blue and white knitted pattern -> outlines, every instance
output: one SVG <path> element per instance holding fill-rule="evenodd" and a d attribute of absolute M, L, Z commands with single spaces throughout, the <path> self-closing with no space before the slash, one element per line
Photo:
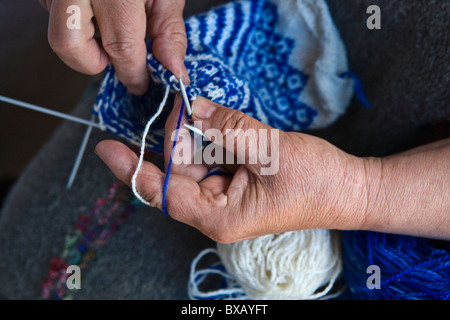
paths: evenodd
<path fill-rule="evenodd" d="M 353 80 L 339 76 L 348 71 L 345 49 L 323 0 L 242 0 L 226 4 L 185 20 L 188 43 L 185 64 L 192 83 L 186 88 L 191 101 L 197 96 L 202 96 L 224 106 L 242 111 L 263 122 L 281 130 L 296 131 L 327 126 L 345 111 L 353 93 Z M 148 45 L 148 65 L 152 78 L 148 94 L 140 97 L 131 95 L 117 79 L 112 65 L 108 67 L 93 110 L 100 122 L 106 129 L 140 146 L 145 123 L 155 112 L 164 92 L 163 85 L 171 84 L 173 93 L 179 91 L 179 85 L 170 81 L 172 75 L 151 54 L 151 41 Z M 165 121 L 171 109 L 171 104 L 152 126 L 151 132 L 146 139 L 146 147 L 159 152 L 163 151 Z"/>

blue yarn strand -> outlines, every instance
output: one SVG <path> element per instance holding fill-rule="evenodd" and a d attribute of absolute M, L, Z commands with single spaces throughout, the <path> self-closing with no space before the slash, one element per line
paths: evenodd
<path fill-rule="evenodd" d="M 162 206 L 163 212 L 166 216 L 170 217 L 169 213 L 167 212 L 166 205 L 166 198 L 168 183 L 170 175 L 173 156 L 176 145 L 178 139 L 178 135 L 181 123 L 181 121 L 185 106 L 184 100 L 183 100 L 181 105 L 179 117 L 178 118 L 176 130 L 175 137 L 172 148 L 170 158 L 166 175 L 164 184 L 163 195 L 163 202 Z"/>
<path fill-rule="evenodd" d="M 354 82 L 354 90 L 356 97 L 361 104 L 365 107 L 367 108 L 371 108 L 371 105 L 366 96 L 364 92 L 362 83 L 358 76 L 353 72 L 351 71 L 347 71 L 349 72 L 345 72 L 340 75 L 341 78 L 351 78 Z"/>
<path fill-rule="evenodd" d="M 169 179 L 170 175 L 173 156 L 176 145 L 178 138 L 179 130 L 181 125 L 181 121 L 185 106 L 184 99 L 182 102 L 180 112 L 177 123 L 175 137 L 172 148 L 170 158 L 166 175 L 164 184 L 163 193 L 163 202 L 162 206 L 163 212 L 166 216 L 170 217 L 170 216 L 166 208 L 166 197 Z M 219 168 L 217 168 L 210 171 L 203 179 L 204 180 L 209 177 L 215 175 L 229 176 L 232 177 L 233 175 Z"/>

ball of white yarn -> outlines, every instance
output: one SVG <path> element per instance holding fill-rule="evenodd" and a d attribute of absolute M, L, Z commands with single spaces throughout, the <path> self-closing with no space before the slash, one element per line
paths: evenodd
<path fill-rule="evenodd" d="M 218 244 L 218 253 L 226 269 L 241 286 L 246 295 L 252 299 L 316 299 L 324 296 L 329 292 L 342 270 L 342 267 L 338 234 L 327 230 L 315 229 L 274 234 L 230 244 Z"/>
<path fill-rule="evenodd" d="M 331 295 L 329 293 L 342 271 L 342 265 L 339 234 L 328 230 L 314 229 L 269 235 L 258 238 L 230 244 L 218 244 L 218 249 L 207 249 L 201 252 L 192 263 L 188 292 L 191 299 L 271 299 L 300 300 L 326 298 L 331 298 L 340 294 L 341 289 Z M 211 273 L 221 276 L 227 285 L 215 291 L 203 292 L 199 287 Z M 196 270 L 199 261 L 206 255 L 212 253 L 218 255 L 226 270 L 221 270 L 220 263 L 206 269 Z"/>

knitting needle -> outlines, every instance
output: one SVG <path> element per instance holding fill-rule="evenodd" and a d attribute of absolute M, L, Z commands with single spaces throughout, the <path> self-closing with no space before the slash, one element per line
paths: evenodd
<path fill-rule="evenodd" d="M 200 135 L 206 138 L 206 137 L 203 132 L 199 129 L 191 125 L 185 124 L 183 124 L 184 126 L 196 134 Z"/>
<path fill-rule="evenodd" d="M 82 159 L 89 139 L 92 129 L 92 125 L 89 125 L 86 131 L 81 145 L 78 153 L 73 167 L 66 187 L 69 191 L 74 181 L 76 176 Z M 94 116 L 93 117 L 92 115 L 91 120 L 93 120 Z"/>
<path fill-rule="evenodd" d="M 187 96 L 186 89 L 183 83 L 181 77 L 179 80 L 181 92 L 185 103 L 188 116 L 191 117 L 192 113 L 192 111 L 189 100 Z"/>
<path fill-rule="evenodd" d="M 191 130 L 191 133 L 197 134 L 205 138 L 202 139 L 202 148 L 204 148 L 210 144 L 212 143 L 205 135 L 201 130 L 191 125 L 185 124 L 183 124 L 184 126 L 190 130 Z"/>
<path fill-rule="evenodd" d="M 97 123 L 80 118 L 60 112 L 35 105 L 10 98 L 0 95 L 0 101 L 2 101 L 10 104 L 40 112 L 68 120 L 80 123 L 89 126 L 95 127 L 103 130 L 103 128 Z"/>
<path fill-rule="evenodd" d="M 91 117 L 91 121 L 86 120 L 70 115 L 69 115 L 56 111 L 38 106 L 0 95 L 0 101 L 2 101 L 10 104 L 40 112 L 62 118 L 68 120 L 84 124 L 88 126 L 73 167 L 66 187 L 70 189 L 75 179 L 91 133 L 93 127 L 96 127 L 102 129 L 99 124 L 98 124 L 93 121 L 94 116 Z"/>

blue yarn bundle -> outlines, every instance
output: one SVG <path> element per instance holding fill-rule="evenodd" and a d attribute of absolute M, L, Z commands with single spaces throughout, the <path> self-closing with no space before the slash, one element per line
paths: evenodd
<path fill-rule="evenodd" d="M 349 289 L 347 298 L 351 299 L 394 300 L 450 300 L 450 242 L 408 236 L 362 231 L 349 231 L 343 233 L 343 245 L 344 277 Z M 372 274 L 366 272 L 369 265 L 375 265 L 379 267 L 381 276 L 380 283 L 380 289 L 368 289 L 367 280 Z"/>

